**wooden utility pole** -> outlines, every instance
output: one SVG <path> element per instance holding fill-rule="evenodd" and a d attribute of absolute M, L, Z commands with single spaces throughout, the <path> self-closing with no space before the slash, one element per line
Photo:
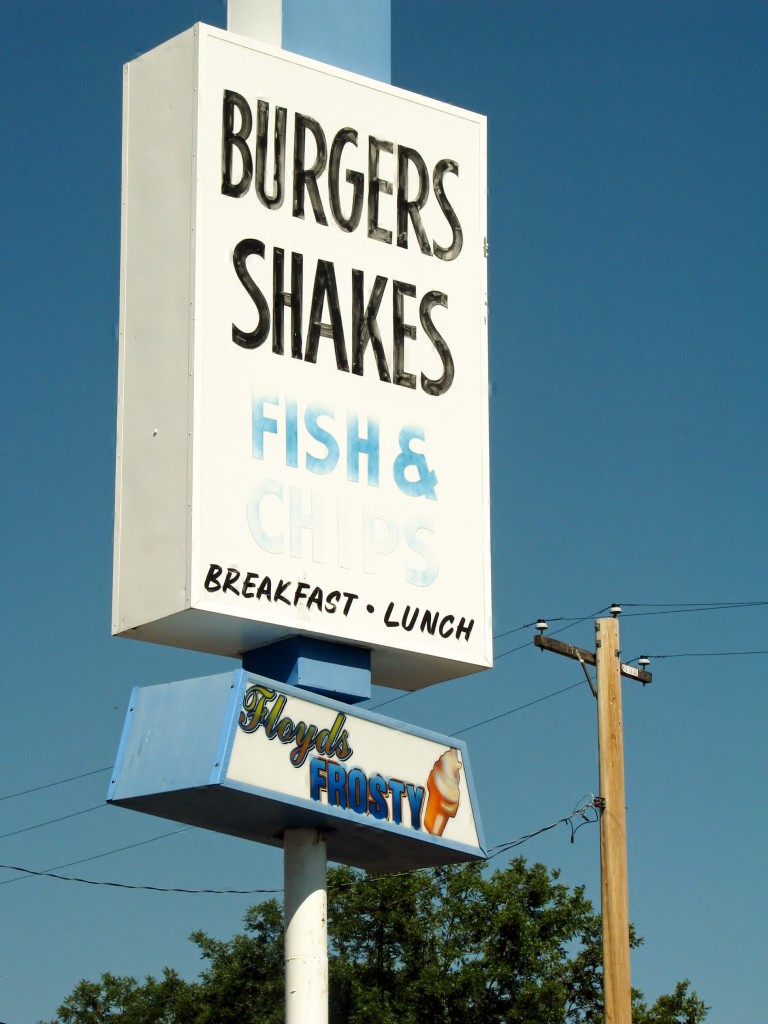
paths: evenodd
<path fill-rule="evenodd" d="M 651 673 L 620 662 L 619 628 L 617 617 L 595 620 L 596 652 L 591 652 L 540 635 L 533 638 L 536 646 L 579 661 L 597 699 L 598 717 L 599 778 L 600 795 L 595 802 L 600 814 L 601 878 L 601 907 L 603 938 L 603 971 L 605 1024 L 631 1024 L 631 998 L 626 821 L 621 693 L 621 675 L 634 678 L 646 685 L 652 681 Z M 586 665 L 596 666 L 597 684 L 595 691 Z"/>
<path fill-rule="evenodd" d="M 602 807 L 600 813 L 601 891 L 605 1024 L 631 1024 L 631 999 L 626 826 L 619 632 L 617 618 L 602 618 L 595 621 L 599 763 L 599 782 Z"/>

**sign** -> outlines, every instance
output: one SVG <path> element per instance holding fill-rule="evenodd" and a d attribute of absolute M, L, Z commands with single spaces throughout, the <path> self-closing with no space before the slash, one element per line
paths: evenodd
<path fill-rule="evenodd" d="M 380 717 L 238 669 L 231 674 L 134 689 L 108 799 L 121 806 L 279 847 L 285 829 L 308 828 L 324 830 L 330 859 L 370 870 L 394 870 L 485 858 L 467 747 L 460 741 Z"/>
<path fill-rule="evenodd" d="M 372 682 L 413 689 L 492 665 L 488 469 L 485 184 L 485 118 L 206 26 L 200 25 L 126 65 L 119 403 L 113 633 L 236 657 L 269 641 L 298 634 L 372 650 Z"/>

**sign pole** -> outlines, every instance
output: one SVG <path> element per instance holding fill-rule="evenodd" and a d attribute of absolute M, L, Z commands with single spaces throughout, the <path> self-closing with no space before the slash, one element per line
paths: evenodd
<path fill-rule="evenodd" d="M 326 843 L 322 833 L 313 829 L 292 829 L 284 833 L 285 979 L 285 1024 L 328 1024 L 328 988 Z"/>

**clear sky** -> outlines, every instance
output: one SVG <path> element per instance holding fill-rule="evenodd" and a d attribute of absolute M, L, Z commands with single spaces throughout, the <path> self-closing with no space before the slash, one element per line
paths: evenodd
<path fill-rule="evenodd" d="M 528 0 L 393 2 L 393 84 L 488 115 L 490 352 L 495 669 L 402 698 L 385 712 L 468 741 L 489 847 L 559 820 L 597 788 L 595 705 L 577 664 L 533 650 L 531 623 L 542 614 L 570 643 L 593 646 L 593 616 L 620 600 L 623 657 L 652 656 L 653 686 L 624 682 L 631 919 L 647 943 L 632 956 L 633 981 L 651 999 L 685 976 L 711 1007 L 711 1024 L 750 1024 L 764 1017 L 766 1001 L 766 764 L 768 612 L 766 505 L 768 4 L 754 0 Z M 120 205 L 121 64 L 198 21 L 225 24 L 220 0 L 2 0 L 1 120 L 2 541 L 0 736 L 0 864 L 28 868 L 138 886 L 265 889 L 281 887 L 280 852 L 107 806 L 104 800 L 131 687 L 224 671 L 231 661 L 110 638 Z M 191 978 L 201 966 L 186 936 L 197 927 L 228 938 L 256 896 L 157 894 L 32 876 L 0 868 L 0 1021 L 23 1024 L 50 1017 L 78 980 L 108 971 L 144 976 L 168 964 Z M 594 825 L 571 835 L 562 825 L 516 851 L 555 868 L 599 903 L 599 845 Z M 377 689 L 371 707 L 397 695 Z"/>

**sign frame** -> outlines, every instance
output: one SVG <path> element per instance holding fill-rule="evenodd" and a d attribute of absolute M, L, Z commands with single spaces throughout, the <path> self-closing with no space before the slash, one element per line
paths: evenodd
<path fill-rule="evenodd" d="M 126 66 L 125 76 L 119 392 L 113 608 L 113 634 L 236 657 L 271 642 L 297 635 L 370 649 L 372 683 L 414 689 L 492 667 L 485 231 L 486 118 L 207 26 L 198 25 Z M 356 407 L 346 398 L 346 428 L 332 421 L 339 436 L 328 441 L 329 411 L 312 413 L 302 392 L 307 465 L 330 465 L 333 445 L 351 438 L 350 418 L 385 393 L 382 408 L 447 409 L 427 428 L 382 416 L 381 481 L 373 476 L 371 455 L 363 451 L 373 428 L 360 426 L 356 469 L 347 451 L 347 478 L 321 491 L 324 481 L 282 455 L 284 479 L 272 472 L 261 508 L 285 509 L 296 478 L 301 492 L 280 540 L 307 546 L 308 479 L 338 518 L 335 542 L 352 535 L 364 551 L 351 571 L 338 548 L 336 576 L 312 547 L 279 561 L 268 546 L 278 535 L 274 526 L 247 524 L 261 549 L 231 539 L 246 532 L 245 505 L 227 521 L 219 482 L 243 477 L 256 457 L 252 451 L 216 476 L 245 432 L 211 425 L 228 415 L 212 347 L 211 260 L 220 260 L 241 306 L 227 312 L 232 330 L 253 310 L 246 287 L 257 252 L 250 247 L 236 278 L 230 240 L 216 234 L 218 219 L 210 213 L 212 117 L 221 118 L 203 87 L 224 52 L 318 83 L 358 98 L 348 109 L 400 103 L 422 118 L 460 124 L 474 139 L 459 176 L 442 168 L 446 187 L 460 188 L 472 174 L 472 219 L 463 225 L 467 262 L 427 259 L 416 251 L 383 244 L 375 232 L 357 242 L 347 265 L 355 267 L 372 251 L 381 254 L 401 344 L 444 325 L 440 299 L 423 300 L 397 322 L 397 308 L 413 297 L 396 277 L 418 276 L 425 265 L 456 282 L 471 267 L 472 293 L 455 295 L 449 283 L 424 294 L 443 295 L 458 323 L 471 322 L 472 349 L 446 395 L 425 399 L 416 374 L 400 365 L 406 388 L 344 373 L 322 361 L 272 359 L 270 366 L 315 375 L 316 389 L 343 387 L 352 380 L 367 388 Z M 273 249 L 303 244 L 310 219 L 284 216 L 273 238 L 271 216 L 238 198 L 216 196 L 217 210 L 248 210 L 243 235 L 261 233 Z M 261 440 L 269 444 L 279 429 L 291 433 L 288 384 L 275 386 L 280 393 L 276 405 L 253 393 L 253 409 L 261 409 Z M 344 516 L 355 492 L 349 478 L 368 471 L 366 497 L 388 489 L 381 508 L 362 501 L 351 530 Z M 394 185 L 369 166 L 369 183 L 383 204 Z M 435 361 L 441 345 L 436 342 L 422 379 L 438 389 Z M 348 244 L 348 233 L 325 234 L 331 256 Z M 442 546 L 437 560 L 430 548 L 436 509 Z M 387 156 L 386 144 L 370 135 L 369 150 Z M 243 350 L 230 345 L 225 351 L 231 369 Z M 437 458 L 436 502 L 427 493 Z M 254 410 L 247 442 L 257 448 Z M 472 385 L 459 395 L 463 368 Z M 316 343 L 334 347 L 321 328 Z M 398 166 L 417 167 L 398 151 Z M 436 573 L 427 585 L 412 579 Z M 416 515 L 393 511 L 410 504 Z M 432 175 L 437 196 L 438 162 Z M 371 289 L 374 269 L 365 272 Z"/>

